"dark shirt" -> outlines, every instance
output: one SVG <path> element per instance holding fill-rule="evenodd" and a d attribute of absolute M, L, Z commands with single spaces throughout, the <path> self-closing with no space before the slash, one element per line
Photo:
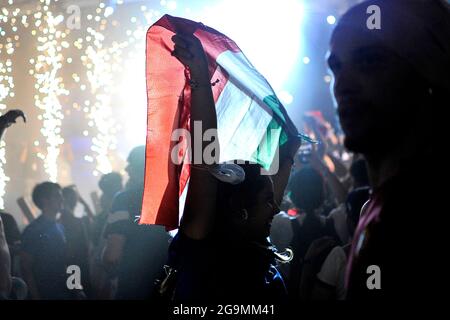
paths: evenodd
<path fill-rule="evenodd" d="M 81 280 L 83 288 L 86 293 L 89 293 L 90 286 L 89 261 L 89 249 L 88 228 L 83 219 L 75 217 L 69 213 L 62 215 L 58 221 L 63 226 L 66 243 L 66 261 L 67 265 L 76 265 L 80 267 L 81 275 Z"/>
<path fill-rule="evenodd" d="M 396 299 L 431 297 L 438 291 L 425 289 L 434 282 L 431 278 L 433 274 L 429 268 L 437 264 L 436 260 L 440 254 L 433 253 L 434 247 L 431 242 L 430 234 L 438 230 L 436 224 L 431 225 L 426 224 L 434 220 L 432 206 L 435 201 L 429 190 L 433 190 L 432 184 L 428 178 L 421 177 L 415 174 L 403 174 L 392 178 L 374 191 L 356 230 L 348 263 L 346 280 L 348 289 L 348 299 L 355 300 Z M 375 275 L 374 270 L 367 270 L 371 266 L 378 266 L 380 271 L 380 281 L 381 289 L 369 289 L 367 283 L 370 276 Z M 375 277 L 368 282 L 374 284 Z"/>
<path fill-rule="evenodd" d="M 179 232 L 173 240 L 171 244 L 169 253 L 170 257 L 169 264 L 177 270 L 177 280 L 175 292 L 175 303 L 245 303 L 279 303 L 286 300 L 286 290 L 282 279 L 274 264 L 274 254 L 263 246 L 219 240 L 212 237 L 202 240 L 191 239 Z"/>
<path fill-rule="evenodd" d="M 337 236 L 331 221 L 327 220 L 322 216 L 314 215 L 303 215 L 295 219 L 291 220 L 291 224 L 293 232 L 292 240 L 290 246 L 294 253 L 293 259 L 289 265 L 289 276 L 286 280 L 287 285 L 290 298 L 291 301 L 295 302 L 299 300 L 299 293 L 300 285 L 304 263 L 304 259 L 307 252 L 311 245 L 314 241 L 324 237 L 331 237 L 337 240 Z"/>
<path fill-rule="evenodd" d="M 33 257 L 33 273 L 41 299 L 66 299 L 70 298 L 70 294 L 66 284 L 67 277 L 66 270 L 66 242 L 62 225 L 42 215 L 27 226 L 22 235 L 22 249 Z"/>
<path fill-rule="evenodd" d="M 115 299 L 147 299 L 151 297 L 156 279 L 160 278 L 163 271 L 163 266 L 166 262 L 170 236 L 167 234 L 162 226 L 150 225 L 140 225 L 135 221 L 135 217 L 140 214 L 142 195 L 142 189 L 128 189 L 116 195 L 113 204 L 104 233 L 105 238 L 111 234 L 118 234 L 125 237 L 125 243 L 121 260 L 118 269 L 118 287 Z"/>
<path fill-rule="evenodd" d="M 94 217 L 91 234 L 92 241 L 94 246 L 99 246 L 103 243 L 101 243 L 103 234 L 107 221 L 108 216 L 110 212 L 106 210 L 102 210 L 99 214 Z"/>

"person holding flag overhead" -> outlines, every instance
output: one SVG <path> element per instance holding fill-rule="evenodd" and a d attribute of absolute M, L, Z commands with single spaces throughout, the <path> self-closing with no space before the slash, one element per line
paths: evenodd
<path fill-rule="evenodd" d="M 183 111 L 188 110 L 187 120 L 184 124 L 191 134 L 191 149 L 201 148 L 199 154 L 204 155 L 207 148 L 213 146 L 213 164 L 203 157 L 189 164 L 188 184 L 183 214 L 178 232 L 171 244 L 169 251 L 169 273 L 160 291 L 168 291 L 171 301 L 177 303 L 251 302 L 266 303 L 282 302 L 286 297 L 284 283 L 274 265 L 276 261 L 286 262 L 290 260 L 289 254 L 278 253 L 267 239 L 269 235 L 272 217 L 279 212 L 278 204 L 281 200 L 293 162 L 293 158 L 300 144 L 298 133 L 275 95 L 265 101 L 250 90 L 249 79 L 262 86 L 256 89 L 271 91 L 270 87 L 264 78 L 253 68 L 247 69 L 254 74 L 246 75 L 241 74 L 250 64 L 241 53 L 233 58 L 238 49 L 232 40 L 212 29 L 188 20 L 165 16 L 149 29 L 147 52 L 153 55 L 168 34 L 174 46 L 170 54 L 177 64 L 178 71 L 185 80 L 181 85 L 182 93 L 178 106 Z M 154 93 L 152 83 L 153 72 L 162 66 L 148 59 L 147 74 L 149 104 L 149 135 L 147 139 L 146 188 L 144 195 L 141 223 L 165 223 L 168 229 L 173 228 L 173 221 L 161 216 L 161 210 L 152 210 L 155 203 L 167 209 L 163 212 L 167 215 L 170 211 L 167 202 L 170 192 L 170 183 L 175 184 L 179 195 L 183 193 L 182 186 L 184 164 L 178 167 L 164 189 L 164 196 L 159 199 L 149 190 L 156 190 L 153 177 L 148 175 L 157 156 L 154 145 L 164 133 L 164 128 L 155 135 L 152 117 L 161 116 L 160 109 L 152 108 Z M 227 46 L 232 49 L 227 66 L 218 66 L 218 58 L 212 61 L 212 55 Z M 218 131 L 212 142 L 201 139 L 208 130 Z M 275 146 L 275 153 L 269 146 L 261 157 L 256 154 L 262 143 Z M 234 95 L 241 95 L 242 100 L 224 101 L 231 92 L 223 92 L 234 89 Z M 244 165 L 224 164 L 223 159 L 230 160 L 231 154 Z M 266 173 L 277 160 L 279 169 L 271 176 Z M 223 119 L 236 124 L 231 135 L 227 130 L 231 128 Z M 177 119 L 171 119 L 170 128 L 174 122 L 183 123 L 183 114 Z M 249 150 L 256 135 L 258 139 L 255 150 Z M 194 130 L 196 121 L 201 123 L 201 130 Z M 222 108 L 228 109 L 226 117 L 222 113 Z M 221 81 L 211 81 L 212 75 Z M 168 102 L 166 96 L 158 102 Z M 232 147 L 226 143 L 234 139 Z M 163 287 L 172 282 L 172 288 Z M 156 42 L 152 37 L 164 39 Z M 245 122 L 245 128 L 237 128 Z M 158 79 L 163 83 L 168 79 Z"/>

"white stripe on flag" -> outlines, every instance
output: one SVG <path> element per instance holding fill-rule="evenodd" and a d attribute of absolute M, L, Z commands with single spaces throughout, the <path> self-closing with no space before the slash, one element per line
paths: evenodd
<path fill-rule="evenodd" d="M 248 90 L 248 92 L 256 96 L 257 100 L 263 101 L 264 98 L 275 94 L 269 83 L 267 81 L 252 65 L 242 52 L 237 53 L 229 51 L 224 51 L 217 57 L 216 61 L 229 75 L 229 80 L 233 81 L 238 87 L 243 86 Z"/>
<path fill-rule="evenodd" d="M 252 156 L 266 133 L 267 127 L 273 117 L 262 109 L 258 103 L 245 94 L 230 81 L 228 81 L 220 95 L 216 103 L 216 108 L 218 124 L 218 130 L 219 142 L 221 147 L 220 154 L 220 162 L 224 162 L 238 159 L 255 161 Z"/>
<path fill-rule="evenodd" d="M 263 139 L 267 133 L 267 129 L 273 117 L 273 112 L 263 101 L 266 97 L 276 95 L 269 84 L 261 74 L 256 70 L 242 53 L 236 53 L 229 51 L 225 51 L 219 55 L 216 61 L 228 73 L 229 78 L 226 84 L 216 102 L 216 110 L 218 122 L 218 132 L 221 149 L 220 156 L 220 162 L 224 162 L 237 159 L 257 162 L 255 150 L 259 147 L 263 146 L 263 150 L 271 154 L 272 148 Z M 271 141 L 278 141 L 280 132 L 278 129 L 277 136 L 271 136 Z"/>

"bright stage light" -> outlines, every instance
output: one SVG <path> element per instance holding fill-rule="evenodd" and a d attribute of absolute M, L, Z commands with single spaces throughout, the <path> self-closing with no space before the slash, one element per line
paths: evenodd
<path fill-rule="evenodd" d="M 278 3 L 271 0 L 224 0 L 203 9 L 192 10 L 192 14 L 188 17 L 201 22 L 225 34 L 235 41 L 257 70 L 266 77 L 277 93 L 281 91 L 291 75 L 291 71 L 296 63 L 300 54 L 301 32 L 301 27 L 303 15 L 303 6 L 300 0 L 288 0 Z"/>
<path fill-rule="evenodd" d="M 104 13 L 104 17 L 108 17 L 113 14 L 114 10 L 112 7 L 106 7 Z"/>
<path fill-rule="evenodd" d="M 176 1 L 170 0 L 172 1 L 168 1 L 167 3 L 167 7 L 168 9 L 174 11 L 172 10 L 176 10 L 177 6 Z"/>
<path fill-rule="evenodd" d="M 279 92 L 278 97 L 280 100 L 284 105 L 288 105 L 292 103 L 293 101 L 293 97 L 289 92 L 282 90 L 284 91 Z"/>
<path fill-rule="evenodd" d="M 125 73 L 120 88 L 121 95 L 123 106 L 121 106 L 123 134 L 128 148 L 125 152 L 129 151 L 129 146 L 136 146 L 145 144 L 147 119 L 147 102 L 146 91 L 145 68 L 145 52 L 137 57 L 129 58 L 124 63 L 124 67 Z"/>
<path fill-rule="evenodd" d="M 329 15 L 327 18 L 327 22 L 331 25 L 335 24 L 336 23 L 336 19 L 333 15 Z"/>

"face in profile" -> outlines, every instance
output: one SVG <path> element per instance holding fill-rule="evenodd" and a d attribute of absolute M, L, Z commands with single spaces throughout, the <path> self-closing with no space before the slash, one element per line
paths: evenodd
<path fill-rule="evenodd" d="M 347 23 L 340 23 L 334 32 L 330 44 L 330 51 L 328 59 L 328 65 L 334 76 L 333 90 L 336 101 L 340 123 L 345 135 L 345 146 L 352 151 L 364 153 L 373 153 L 382 152 L 392 144 L 404 138 L 414 125 L 419 107 L 426 95 L 426 88 L 408 63 L 383 43 L 382 38 L 376 31 L 365 28 L 365 19 L 355 12 L 352 16 L 346 17 Z"/>
<path fill-rule="evenodd" d="M 260 181 L 263 185 L 261 190 L 257 192 L 254 199 L 251 199 L 252 205 L 247 208 L 247 219 L 243 219 L 240 217 L 234 221 L 234 229 L 245 237 L 251 240 L 263 240 L 269 236 L 270 234 L 271 223 L 274 215 L 278 213 L 279 209 L 274 200 L 274 192 L 272 180 L 268 176 L 264 176 Z"/>

